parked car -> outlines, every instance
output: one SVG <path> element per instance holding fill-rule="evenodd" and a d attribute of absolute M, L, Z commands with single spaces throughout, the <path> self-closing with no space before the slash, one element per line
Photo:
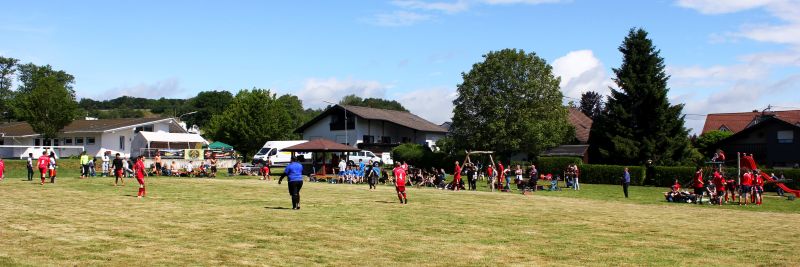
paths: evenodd
<path fill-rule="evenodd" d="M 352 164 L 356 164 L 361 160 L 365 163 L 369 162 L 370 160 L 374 162 L 375 161 L 381 162 L 381 157 L 376 156 L 373 152 L 365 150 L 361 150 L 363 151 L 353 152 L 345 152 L 345 155 L 347 155 L 350 162 L 354 163 Z"/>

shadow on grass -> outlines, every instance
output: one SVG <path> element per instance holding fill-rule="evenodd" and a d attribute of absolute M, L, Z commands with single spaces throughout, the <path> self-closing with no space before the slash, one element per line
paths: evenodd
<path fill-rule="evenodd" d="M 281 210 L 287 210 L 290 208 L 282 207 L 263 207 L 266 209 Z"/>

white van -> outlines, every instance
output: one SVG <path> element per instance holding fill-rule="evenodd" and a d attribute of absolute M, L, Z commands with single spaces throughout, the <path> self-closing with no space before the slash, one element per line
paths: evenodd
<path fill-rule="evenodd" d="M 353 152 L 345 152 L 345 153 L 348 157 L 349 160 L 356 164 L 358 164 L 359 160 L 362 160 L 365 164 L 369 162 L 370 160 L 374 162 L 376 161 L 380 162 L 381 158 L 375 155 L 373 152 L 365 150 L 361 150 L 363 151 Z"/>
<path fill-rule="evenodd" d="M 274 165 L 284 165 L 289 163 L 291 159 L 291 152 L 286 152 L 280 151 L 284 148 L 307 142 L 307 140 L 293 140 L 289 141 L 267 141 L 264 145 L 255 155 L 253 159 L 253 163 L 256 164 L 269 160 Z M 300 156 L 307 160 L 311 159 L 312 153 L 308 152 L 299 152 L 294 154 L 299 157 Z"/>

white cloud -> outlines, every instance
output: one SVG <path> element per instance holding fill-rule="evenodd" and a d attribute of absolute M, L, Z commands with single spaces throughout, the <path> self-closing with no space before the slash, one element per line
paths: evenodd
<path fill-rule="evenodd" d="M 399 7 L 409 9 L 413 9 L 435 11 L 439 11 L 447 13 L 456 13 L 460 12 L 465 11 L 469 8 L 469 4 L 467 1 L 461 0 L 453 2 L 430 2 L 415 0 L 398 0 L 396 1 L 392 1 L 392 4 Z"/>
<path fill-rule="evenodd" d="M 317 108 L 329 105 L 325 101 L 337 103 L 343 97 L 347 95 L 354 94 L 363 98 L 373 97 L 380 98 L 384 97 L 387 89 L 392 86 L 383 84 L 377 81 L 359 80 L 350 79 L 340 80 L 336 78 L 320 79 L 313 78 L 306 80 L 304 87 L 295 94 L 302 100 L 305 107 Z"/>
<path fill-rule="evenodd" d="M 681 66 L 669 66 L 666 71 L 671 77 L 669 82 L 671 86 L 684 87 L 703 87 L 718 86 L 727 84 L 731 81 L 752 81 L 764 79 L 769 75 L 769 69 L 762 64 L 738 64 L 729 66 L 717 65 L 708 67 L 694 66 L 683 67 Z"/>
<path fill-rule="evenodd" d="M 395 11 L 391 13 L 385 13 L 377 14 L 367 21 L 375 25 L 380 26 L 393 27 L 408 26 L 416 24 L 416 23 L 428 20 L 432 18 L 430 15 L 400 10 L 402 11 Z"/>
<path fill-rule="evenodd" d="M 549 4 L 558 3 L 571 2 L 571 0 L 482 0 L 481 2 L 492 5 L 516 4 L 538 5 L 539 4 Z"/>
<path fill-rule="evenodd" d="M 434 123 L 439 124 L 451 120 L 453 113 L 453 105 L 452 101 L 458 96 L 454 88 L 449 88 L 439 87 L 437 88 L 426 88 L 400 94 L 396 95 L 396 100 L 399 102 L 411 112 L 421 117 Z"/>
<path fill-rule="evenodd" d="M 176 97 L 186 97 L 187 90 L 181 88 L 179 78 L 172 77 L 152 83 L 140 83 L 132 86 L 128 85 L 112 88 L 89 97 L 99 100 L 104 100 L 111 99 L 123 96 L 141 97 L 145 98 Z"/>
<path fill-rule="evenodd" d="M 680 0 L 676 3 L 682 7 L 694 9 L 704 14 L 721 14 L 730 13 L 766 6 L 766 5 L 777 1 L 771 0 Z"/>
<path fill-rule="evenodd" d="M 582 93 L 588 91 L 594 91 L 604 95 L 608 95 L 609 91 L 608 87 L 614 85 L 603 64 L 596 58 L 591 50 L 570 51 L 567 55 L 558 58 L 552 62 L 554 75 L 562 77 L 560 86 L 562 91 L 565 96 L 576 98 L 580 98 Z"/>

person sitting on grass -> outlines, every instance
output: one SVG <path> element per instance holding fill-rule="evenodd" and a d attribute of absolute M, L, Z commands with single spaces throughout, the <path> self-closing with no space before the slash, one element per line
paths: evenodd
<path fill-rule="evenodd" d="M 708 196 L 709 198 L 709 202 L 712 204 L 716 204 L 717 198 L 718 197 L 717 192 L 716 186 L 714 183 L 710 182 L 707 182 L 705 186 L 705 192 Z"/>
<path fill-rule="evenodd" d="M 194 162 L 190 161 L 184 166 L 185 172 L 186 177 L 191 177 L 194 173 L 194 168 L 193 163 Z"/>
<path fill-rule="evenodd" d="M 668 202 L 677 202 L 676 200 L 677 198 L 680 194 L 680 189 L 681 187 L 679 182 L 676 178 L 674 183 L 671 187 L 671 191 L 665 193 L 665 196 Z"/>
<path fill-rule="evenodd" d="M 238 160 L 238 158 L 233 167 L 233 175 L 241 175 L 242 171 L 242 165 L 241 160 Z"/>
<path fill-rule="evenodd" d="M 259 180 L 263 180 L 267 181 L 271 180 L 270 175 L 270 169 L 266 161 L 262 165 L 260 172 L 261 172 L 262 176 Z"/>
<path fill-rule="evenodd" d="M 176 161 L 172 161 L 170 167 L 170 172 L 172 176 L 180 176 L 180 173 L 178 163 L 177 165 Z"/>

